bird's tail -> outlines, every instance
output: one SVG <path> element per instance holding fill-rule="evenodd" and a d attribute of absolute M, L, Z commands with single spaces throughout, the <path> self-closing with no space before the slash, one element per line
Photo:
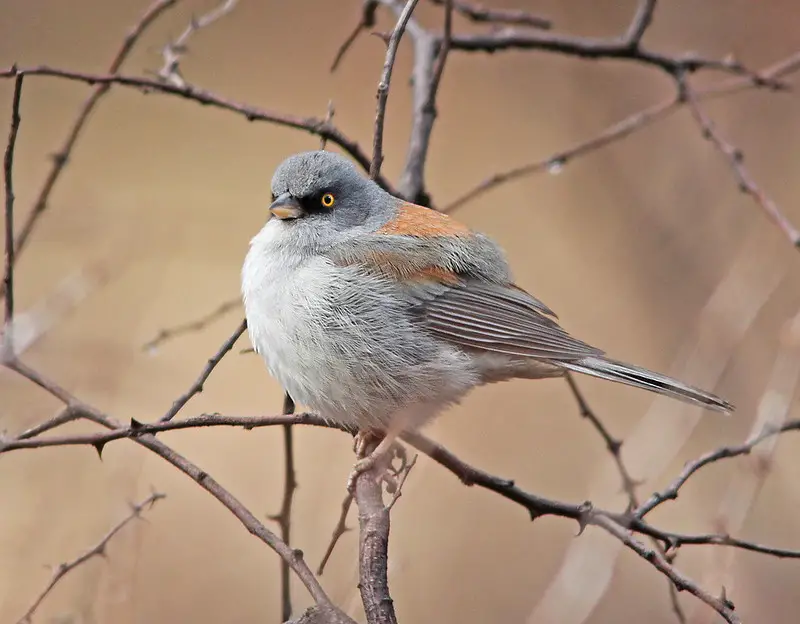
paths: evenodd
<path fill-rule="evenodd" d="M 636 366 L 613 360 L 597 357 L 588 357 L 581 360 L 570 362 L 562 362 L 561 366 L 572 371 L 640 388 L 713 410 L 728 413 L 734 412 L 734 406 L 713 394 L 683 383 L 667 376 Z"/>

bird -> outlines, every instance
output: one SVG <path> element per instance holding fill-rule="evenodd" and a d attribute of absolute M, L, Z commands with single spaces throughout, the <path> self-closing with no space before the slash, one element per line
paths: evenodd
<path fill-rule="evenodd" d="M 374 466 L 404 431 L 418 431 L 446 408 L 460 402 L 474 387 L 514 379 L 544 379 L 578 373 L 632 386 L 723 413 L 733 413 L 734 405 L 711 393 L 656 372 L 607 357 L 604 351 L 568 334 L 551 308 L 515 283 L 506 254 L 496 242 L 444 213 L 397 198 L 360 172 L 350 159 L 331 151 L 319 150 L 290 155 L 275 169 L 271 182 L 272 199 L 266 223 L 250 242 L 241 270 L 241 290 L 250 341 L 271 374 L 295 401 L 315 411 L 328 423 L 357 432 L 358 457 L 351 478 Z"/>

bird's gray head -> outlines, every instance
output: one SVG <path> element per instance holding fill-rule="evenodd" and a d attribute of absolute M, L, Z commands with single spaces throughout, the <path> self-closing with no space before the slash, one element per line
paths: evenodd
<path fill-rule="evenodd" d="M 290 156 L 279 165 L 272 178 L 272 202 L 270 209 L 273 216 L 285 222 L 287 226 L 318 229 L 322 225 L 339 232 L 358 226 L 366 225 L 388 219 L 397 200 L 380 188 L 377 184 L 361 175 L 354 165 L 344 157 L 328 151 L 312 151 Z"/>

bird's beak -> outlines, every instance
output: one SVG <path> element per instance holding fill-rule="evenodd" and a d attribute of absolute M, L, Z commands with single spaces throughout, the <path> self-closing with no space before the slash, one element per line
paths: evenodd
<path fill-rule="evenodd" d="M 284 193 L 277 198 L 270 206 L 269 210 L 275 217 L 282 220 L 291 219 L 295 219 L 303 215 L 304 211 L 298 201 L 288 193 Z"/>

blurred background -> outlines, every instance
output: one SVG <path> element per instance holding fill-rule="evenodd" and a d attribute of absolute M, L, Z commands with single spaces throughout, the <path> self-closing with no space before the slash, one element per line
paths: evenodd
<path fill-rule="evenodd" d="M 713 389 L 739 407 L 728 419 L 614 384 L 579 379 L 591 405 L 615 435 L 625 439 L 624 457 L 644 496 L 670 482 L 684 462 L 720 445 L 740 443 L 774 413 L 757 409 L 765 388 L 784 401 L 792 399 L 798 355 L 791 351 L 775 373 L 785 327 L 800 305 L 798 254 L 748 197 L 741 193 L 726 162 L 702 136 L 687 110 L 568 164 L 556 175 L 543 173 L 498 188 L 459 209 L 458 218 L 496 238 L 507 250 L 519 283 L 554 309 L 567 330 L 619 357 Z M 193 320 L 238 296 L 240 267 L 250 238 L 266 221 L 271 171 L 290 153 L 319 146 L 318 138 L 166 96 L 115 88 L 97 107 L 17 268 L 17 312 L 36 327 L 22 358 L 85 400 L 121 419 L 157 419 L 184 390 L 242 318 L 239 306 L 206 327 L 148 350 L 142 347 L 163 328 Z M 38 622 L 279 622 L 279 558 L 193 482 L 136 444 L 123 441 L 108 445 L 100 462 L 91 447 L 18 451 L 0 456 L 0 622 L 15 622 L 50 578 L 50 567 L 82 553 L 154 487 L 168 497 L 112 541 L 107 558 L 93 560 L 66 578 L 40 608 Z M 390 584 L 400 622 L 674 622 L 665 577 L 596 528 L 575 539 L 576 524 L 557 517 L 530 521 L 525 510 L 488 492 L 466 486 L 422 456 L 392 514 Z M 496 171 L 545 158 L 674 93 L 671 81 L 657 70 L 623 62 L 595 62 L 538 52 L 452 55 L 445 70 L 427 169 L 429 191 L 440 206 Z M 378 37 L 360 36 L 336 73 L 328 72 L 332 57 L 361 14 L 358 0 L 241 1 L 233 13 L 193 37 L 180 69 L 187 82 L 239 101 L 299 116 L 324 116 L 330 99 L 336 107 L 335 124 L 370 149 L 377 83 L 386 50 Z M 580 416 L 565 382 L 513 382 L 480 389 L 425 431 L 468 461 L 545 497 L 625 508 L 618 474 L 601 438 Z M 787 433 L 760 473 L 751 457 L 721 462 L 701 472 L 651 518 L 659 527 L 682 532 L 726 531 L 766 544 L 800 549 L 799 442 Z M 128 30 L 145 9 L 148 0 L 0 0 L 0 67 L 46 65 L 103 73 Z M 721 58 L 731 52 L 750 67 L 761 68 L 797 51 L 796 6 L 787 0 L 675 0 L 660 3 L 645 42 L 651 49 Z M 705 104 L 723 135 L 745 151 L 745 163 L 760 185 L 795 223 L 800 223 L 800 118 L 796 94 L 749 91 Z M 204 468 L 262 519 L 280 509 L 283 480 L 282 431 L 214 428 L 166 433 L 162 438 Z M 800 562 L 714 547 L 684 547 L 675 564 L 714 593 L 724 584 L 744 622 L 796 623 Z M 292 542 L 316 567 L 334 528 L 353 458 L 350 438 L 334 431 L 295 428 L 298 480 Z M 18 223 L 27 212 L 90 87 L 50 78 L 26 79 L 15 169 Z M 242 338 L 184 412 L 251 415 L 279 413 L 283 392 Z M 552 19 L 558 32 L 605 36 L 623 32 L 637 4 L 609 0 L 505 2 L 501 6 L 529 9 Z M 403 42 L 387 107 L 384 173 L 394 181 L 402 169 L 411 116 L 411 46 Z M 0 369 L 0 428 L 14 434 L 52 415 L 60 406 L 29 382 Z M 146 34 L 124 67 L 124 73 L 152 75 L 162 64 L 160 49 L 212 3 L 186 1 L 165 14 Z M 343 536 L 321 581 L 335 603 L 363 622 L 357 584 L 357 533 Z M 694 623 L 720 619 L 688 595 L 679 597 Z M 428 27 L 441 29 L 442 9 L 422 0 L 416 15 Z M 0 81 L 0 121 L 9 119 L 12 81 Z M 311 602 L 299 583 L 293 586 L 296 613 Z M 377 30 L 390 30 L 395 18 L 380 9 Z M 723 77 L 702 75 L 698 87 Z M 458 18 L 459 32 L 475 28 Z M 92 429 L 79 423 L 61 432 Z"/>

